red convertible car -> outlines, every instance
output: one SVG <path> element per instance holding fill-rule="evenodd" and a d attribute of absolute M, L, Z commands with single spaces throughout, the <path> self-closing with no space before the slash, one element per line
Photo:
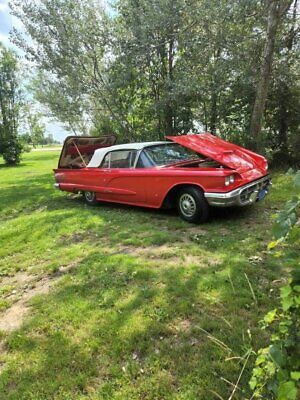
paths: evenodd
<path fill-rule="evenodd" d="M 208 219 L 210 206 L 222 207 L 233 206 L 245 206 L 263 199 L 268 192 L 271 182 L 268 173 L 268 164 L 264 157 L 208 133 L 194 135 L 168 136 L 168 141 L 136 143 L 115 145 L 116 137 L 112 135 L 100 137 L 77 137 L 71 136 L 66 138 L 55 174 L 56 186 L 59 190 L 77 193 L 82 192 L 88 204 L 94 204 L 98 201 L 113 202 L 153 208 L 176 207 L 181 217 L 188 222 L 203 222 Z"/>

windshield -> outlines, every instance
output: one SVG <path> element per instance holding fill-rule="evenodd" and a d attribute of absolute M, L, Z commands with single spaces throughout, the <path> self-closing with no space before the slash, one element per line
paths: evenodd
<path fill-rule="evenodd" d="M 144 149 L 144 155 L 148 158 L 152 165 L 159 166 L 171 164 L 187 160 L 195 159 L 199 158 L 198 154 L 178 144 L 174 143 L 169 144 L 155 145 Z"/>

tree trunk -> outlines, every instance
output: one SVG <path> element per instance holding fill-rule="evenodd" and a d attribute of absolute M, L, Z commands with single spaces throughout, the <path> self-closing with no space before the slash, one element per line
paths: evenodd
<path fill-rule="evenodd" d="M 279 97 L 280 95 L 279 120 L 279 161 L 285 161 L 288 153 L 288 127 L 289 129 L 288 120 L 289 115 L 288 109 L 288 105 L 290 94 L 290 89 L 285 81 L 280 84 Z M 287 65 L 289 65 L 289 61 L 293 48 L 294 40 L 296 36 L 295 33 L 295 29 L 297 14 L 297 0 L 295 0 L 293 7 L 293 23 L 288 35 L 286 43 L 287 55 Z"/>
<path fill-rule="evenodd" d="M 210 113 L 210 122 L 209 126 L 210 130 L 211 133 L 216 134 L 217 123 L 218 117 L 218 104 L 219 86 L 220 88 L 218 73 L 217 74 L 215 70 L 213 75 L 212 92 L 211 96 Z M 221 47 L 218 47 L 215 53 L 214 60 L 215 58 L 215 69 L 216 69 L 220 58 L 221 52 Z"/>
<path fill-rule="evenodd" d="M 211 111 L 210 128 L 210 132 L 214 134 L 216 134 L 217 116 L 217 94 L 216 89 L 214 89 L 212 94 L 211 105 Z"/>
<path fill-rule="evenodd" d="M 208 130 L 207 112 L 207 109 L 205 101 L 203 103 L 204 119 L 204 124 L 205 132 L 209 131 Z"/>
<path fill-rule="evenodd" d="M 288 86 L 284 83 L 283 82 L 281 92 L 279 92 L 281 97 L 279 113 L 279 142 L 281 161 L 285 160 L 287 155 L 288 149 L 287 137 L 288 127 L 288 116 L 287 103 L 289 94 L 289 90 Z"/>
<path fill-rule="evenodd" d="M 165 125 L 166 133 L 171 136 L 174 132 L 174 118 L 175 112 L 172 100 L 168 99 L 166 106 L 165 113 Z M 168 70 L 169 90 L 173 90 L 173 55 L 174 57 L 173 50 L 174 50 L 173 46 L 174 46 L 173 40 L 172 38 L 168 44 L 168 51 L 167 55 L 168 59 Z"/>
<path fill-rule="evenodd" d="M 260 150 L 262 144 L 261 135 L 260 135 L 262 126 L 263 118 L 268 91 L 271 73 L 275 41 L 276 33 L 281 17 L 287 12 L 293 0 L 268 0 L 268 7 L 267 30 L 262 62 L 260 70 L 260 74 L 257 87 L 255 100 L 251 118 L 250 129 L 250 137 L 252 144 L 253 150 Z"/>

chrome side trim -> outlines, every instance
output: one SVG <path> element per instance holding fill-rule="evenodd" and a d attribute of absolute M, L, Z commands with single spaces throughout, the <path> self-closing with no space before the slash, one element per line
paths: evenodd
<path fill-rule="evenodd" d="M 270 186 L 272 185 L 271 180 L 269 175 L 264 177 L 238 188 L 226 193 L 218 193 L 208 192 L 204 193 L 204 195 L 210 205 L 213 206 L 225 207 L 230 206 L 243 206 L 251 204 L 258 200 L 258 196 L 260 189 L 265 189 L 267 194 Z"/>

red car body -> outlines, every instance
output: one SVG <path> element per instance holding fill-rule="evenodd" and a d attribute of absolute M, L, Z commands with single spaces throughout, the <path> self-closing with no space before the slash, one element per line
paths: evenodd
<path fill-rule="evenodd" d="M 193 187 L 202 192 L 206 202 L 211 206 L 229 206 L 236 205 L 241 206 L 250 204 L 262 199 L 268 192 L 270 181 L 267 162 L 264 157 L 239 146 L 225 141 L 209 133 L 195 135 L 169 136 L 168 140 L 194 152 L 199 158 L 194 158 L 164 165 L 155 165 L 139 168 L 139 158 L 144 150 L 158 146 L 160 142 L 142 143 L 114 146 L 115 136 L 106 136 L 101 138 L 83 137 L 69 137 L 65 140 L 58 167 L 55 171 L 56 187 L 63 191 L 74 192 L 90 192 L 95 194 L 95 199 L 101 201 L 127 204 L 146 207 L 159 208 L 165 205 L 172 206 L 176 199 L 177 193 L 185 187 Z M 114 168 L 106 160 L 118 156 L 118 151 L 134 153 L 135 161 L 129 166 L 115 164 Z M 74 157 L 79 158 L 79 163 L 73 163 Z M 167 141 L 160 144 L 168 145 Z M 100 158 L 102 163 L 97 164 Z"/>

